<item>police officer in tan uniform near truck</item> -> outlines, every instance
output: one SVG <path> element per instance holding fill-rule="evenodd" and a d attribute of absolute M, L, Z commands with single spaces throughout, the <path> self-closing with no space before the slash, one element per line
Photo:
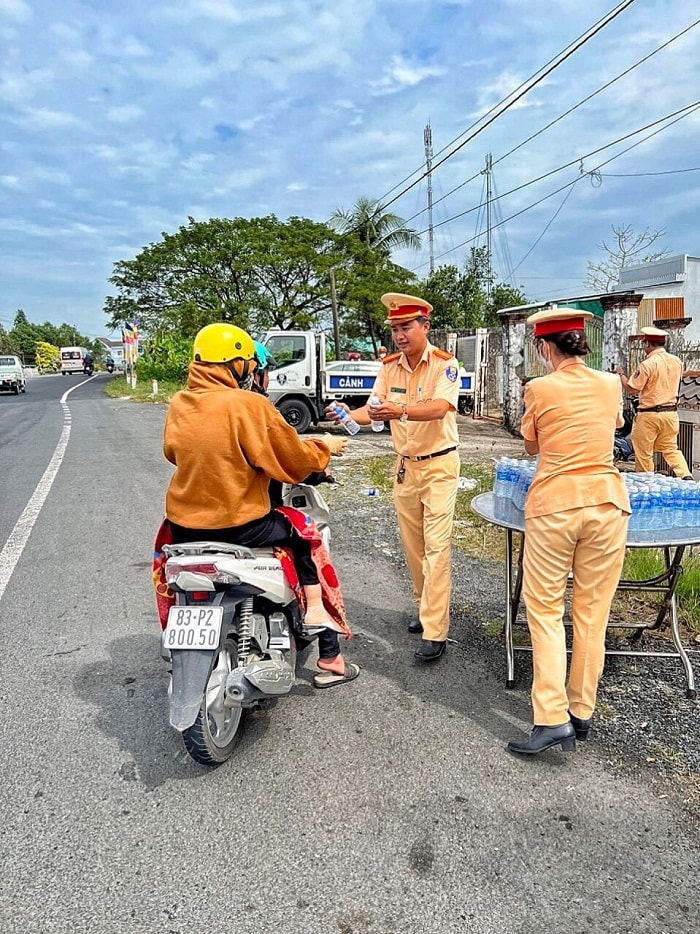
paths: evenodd
<path fill-rule="evenodd" d="M 677 401 L 683 366 L 681 359 L 665 350 L 667 331 L 654 327 L 645 327 L 640 330 L 644 336 L 645 357 L 629 380 L 620 369 L 616 370 L 624 387 L 628 392 L 639 395 L 639 407 L 633 423 L 631 440 L 635 455 L 635 469 L 639 472 L 654 472 L 653 454 L 655 450 L 661 453 L 675 475 L 687 480 L 694 479 L 678 446 L 679 419 L 677 413 Z"/>
<path fill-rule="evenodd" d="M 597 372 L 584 365 L 582 357 L 588 352 L 584 324 L 592 313 L 556 308 L 530 315 L 538 355 L 551 373 L 526 384 L 521 431 L 528 455 L 540 454 L 537 469 L 525 502 L 525 538 L 523 562 L 523 593 L 532 645 L 533 671 L 532 700 L 535 725 L 529 740 L 509 742 L 509 751 L 534 755 L 555 745 L 573 751 L 576 739 L 587 739 L 605 654 L 605 635 L 609 612 L 623 564 L 630 507 L 625 485 L 613 462 L 614 432 L 622 423 L 622 388 L 614 374 Z M 573 635 L 571 666 L 567 683 L 567 655 L 563 617 L 568 574 L 573 571 L 572 613 Z"/>
<path fill-rule="evenodd" d="M 423 634 L 421 647 L 414 654 L 419 662 L 435 661 L 444 654 L 448 632 L 451 589 L 451 542 L 460 464 L 456 418 L 459 392 L 459 365 L 455 357 L 428 343 L 430 304 L 423 299 L 399 293 L 387 293 L 380 298 L 388 310 L 387 322 L 399 352 L 385 357 L 373 389 L 381 404 L 370 409 L 367 405 L 351 413 L 359 424 L 368 425 L 371 420 L 389 421 L 397 459 L 395 469 L 394 502 L 407 563 L 412 578 L 414 599 L 418 607 L 418 618 L 409 623 L 409 632 Z"/>

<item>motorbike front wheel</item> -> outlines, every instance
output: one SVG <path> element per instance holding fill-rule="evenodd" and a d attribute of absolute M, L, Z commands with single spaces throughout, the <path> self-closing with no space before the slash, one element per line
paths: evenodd
<path fill-rule="evenodd" d="M 239 706 L 228 707 L 224 706 L 225 687 L 228 675 L 237 664 L 237 642 L 232 638 L 227 638 L 223 645 L 214 668 L 209 679 L 200 711 L 193 725 L 183 731 L 183 741 L 190 756 L 203 765 L 218 766 L 230 758 L 241 737 L 247 711 Z"/>

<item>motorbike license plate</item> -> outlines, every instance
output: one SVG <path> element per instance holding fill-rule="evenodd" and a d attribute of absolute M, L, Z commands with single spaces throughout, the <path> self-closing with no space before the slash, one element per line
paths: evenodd
<path fill-rule="evenodd" d="M 169 649 L 206 650 L 211 651 L 217 649 L 223 617 L 223 606 L 175 606 L 170 608 L 163 643 L 165 647 Z"/>

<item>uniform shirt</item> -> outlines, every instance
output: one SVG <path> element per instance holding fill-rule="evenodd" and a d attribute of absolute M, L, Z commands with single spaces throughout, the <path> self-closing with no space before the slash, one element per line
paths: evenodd
<path fill-rule="evenodd" d="M 614 437 L 615 428 L 622 425 L 622 390 L 618 376 L 591 370 L 578 358 L 567 358 L 554 373 L 530 381 L 525 388 L 524 400 L 525 408 L 521 423 L 521 432 L 525 440 L 539 443 L 539 463 L 525 502 L 525 517 L 530 518 L 580 507 L 612 503 L 625 512 L 630 512 L 629 500 L 624 482 L 613 461 Z"/>
<path fill-rule="evenodd" d="M 415 456 L 435 453 L 458 445 L 459 441 L 456 418 L 460 386 L 458 361 L 450 354 L 435 347 L 428 342 L 419 362 L 412 371 L 403 353 L 396 353 L 386 357 L 375 382 L 373 392 L 380 400 L 408 406 L 412 406 L 439 399 L 446 399 L 451 406 L 443 418 L 425 422 L 390 420 L 390 426 L 394 448 L 397 454 Z"/>
<path fill-rule="evenodd" d="M 172 521 L 187 528 L 214 529 L 238 526 L 262 517 L 270 511 L 269 478 L 289 483 L 298 483 L 314 471 L 323 470 L 329 462 L 331 452 L 321 440 L 301 439 L 265 396 L 239 389 L 226 366 L 191 363 L 187 388 L 173 395 L 165 422 L 163 449 L 165 456 L 176 468 L 166 495 L 166 515 Z"/>
<path fill-rule="evenodd" d="M 678 392 L 683 370 L 682 361 L 676 356 L 668 353 L 663 347 L 653 349 L 641 362 L 628 382 L 628 387 L 639 394 L 639 402 L 640 408 L 649 408 L 659 405 L 673 405 L 677 403 Z"/>

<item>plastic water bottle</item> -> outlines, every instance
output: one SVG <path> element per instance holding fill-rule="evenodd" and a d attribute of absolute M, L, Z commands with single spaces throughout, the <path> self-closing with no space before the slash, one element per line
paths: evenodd
<path fill-rule="evenodd" d="M 504 497 L 507 501 L 513 502 L 515 491 L 519 477 L 519 470 L 517 460 L 513 458 L 506 458 L 506 471 Z"/>
<path fill-rule="evenodd" d="M 497 459 L 495 467 L 495 479 L 493 492 L 495 500 L 504 500 L 506 497 L 506 488 L 508 468 L 507 469 L 506 458 L 501 457 Z"/>
<path fill-rule="evenodd" d="M 629 531 L 639 531 L 640 527 L 640 511 L 641 491 L 639 485 L 627 483 L 631 510 L 628 527 Z"/>
<path fill-rule="evenodd" d="M 352 417 L 339 403 L 335 402 L 333 405 L 333 410 L 337 417 L 339 422 L 350 435 L 354 435 L 360 430 L 360 426 Z"/>
<path fill-rule="evenodd" d="M 639 491 L 638 507 L 639 517 L 637 527 L 641 539 L 645 540 L 651 536 L 650 526 L 651 520 L 651 500 L 649 490 L 643 486 Z"/>
<path fill-rule="evenodd" d="M 380 432 L 384 430 L 385 425 L 384 421 L 379 421 L 371 420 L 371 426 L 372 430 L 376 432 Z M 369 400 L 369 407 L 377 407 L 381 404 L 381 400 L 376 396 L 372 396 Z"/>

